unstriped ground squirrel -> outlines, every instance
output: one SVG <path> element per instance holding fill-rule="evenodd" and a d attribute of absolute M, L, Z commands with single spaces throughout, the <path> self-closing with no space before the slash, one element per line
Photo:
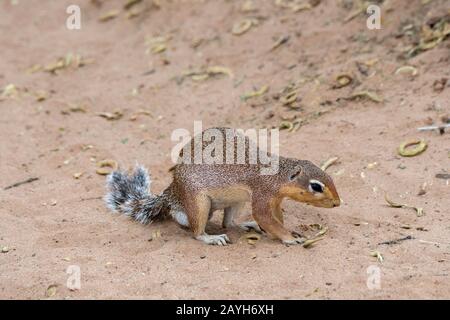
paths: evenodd
<path fill-rule="evenodd" d="M 332 208 L 340 205 L 340 199 L 331 177 L 310 161 L 279 157 L 279 168 L 277 174 L 261 175 L 262 163 L 249 161 L 249 147 L 252 142 L 236 130 L 225 128 L 211 128 L 224 134 L 226 130 L 231 130 L 234 141 L 232 155 L 236 156 L 238 152 L 238 141 L 245 141 L 245 162 L 240 164 L 226 164 L 226 151 L 224 146 L 223 160 L 222 164 L 191 164 L 181 161 L 169 170 L 173 173 L 173 181 L 159 196 L 149 192 L 151 180 L 146 169 L 140 166 L 131 174 L 117 170 L 107 177 L 108 192 L 105 198 L 108 207 L 114 211 L 125 214 L 144 224 L 171 217 L 180 225 L 191 230 L 195 238 L 208 244 L 219 245 L 226 245 L 231 242 L 226 234 L 210 235 L 205 232 L 206 225 L 216 210 L 224 210 L 223 227 L 228 228 L 236 225 L 234 221 L 246 202 L 251 202 L 253 221 L 237 225 L 245 230 L 252 229 L 263 231 L 289 245 L 303 243 L 304 239 L 293 234 L 283 226 L 283 217 L 281 207 L 282 199 L 288 198 L 318 207 Z M 210 142 L 194 139 L 180 153 L 180 160 L 189 149 L 194 152 L 196 145 L 203 152 Z M 264 152 L 256 148 L 259 155 Z"/>

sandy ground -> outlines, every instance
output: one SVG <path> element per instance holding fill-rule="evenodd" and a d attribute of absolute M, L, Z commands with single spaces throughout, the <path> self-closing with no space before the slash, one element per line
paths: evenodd
<path fill-rule="evenodd" d="M 450 113 L 450 81 L 440 87 L 434 82 L 450 77 L 450 41 L 448 37 L 429 49 L 405 59 L 404 52 L 418 44 L 423 24 L 450 11 L 449 1 L 391 0 L 382 2 L 382 30 L 368 30 L 364 13 L 344 22 L 357 6 L 348 0 L 323 0 L 312 9 L 296 12 L 276 5 L 274 1 L 253 1 L 258 11 L 242 12 L 243 1 L 160 0 L 158 5 L 146 0 L 131 8 L 139 15 L 127 20 L 124 0 L 92 1 L 9 0 L 0 2 L 0 88 L 12 84 L 0 100 L 0 299 L 96 299 L 100 298 L 201 299 L 261 298 L 288 299 L 337 299 L 450 298 L 450 182 L 434 175 L 449 172 L 450 133 L 418 132 L 417 128 L 439 120 L 442 115 Z M 265 237 L 252 246 L 240 237 L 245 234 L 237 229 L 228 232 L 235 244 L 223 248 L 204 245 L 170 221 L 146 226 L 109 213 L 102 201 L 105 177 L 96 174 L 96 160 L 115 159 L 123 169 L 132 167 L 136 161 L 150 168 L 154 180 L 152 192 L 160 192 L 170 183 L 171 132 L 178 127 L 193 130 L 193 120 L 202 120 L 205 126 L 230 126 L 238 128 L 268 128 L 295 117 L 303 121 L 296 132 L 281 131 L 281 155 L 310 160 L 318 164 L 332 156 L 339 156 L 339 162 L 328 169 L 345 204 L 333 210 L 310 207 L 287 201 L 284 205 L 287 227 L 301 232 L 303 225 L 319 223 L 330 227 L 325 239 L 309 249 L 285 246 Z M 405 159 L 396 154 L 400 142 L 416 138 L 426 139 L 429 148 L 419 156 Z M 64 68 L 53 73 L 40 70 L 37 64 L 46 66 L 69 53 L 82 55 L 84 66 Z M 234 73 L 206 78 L 181 76 L 189 69 L 203 69 L 209 66 L 224 66 Z M 76 3 L 81 7 L 82 29 L 73 31 L 66 29 L 67 5 Z M 292 82 L 297 84 L 299 109 L 284 106 L 278 98 L 281 91 Z M 384 198 L 385 191 L 395 200 L 424 208 L 425 215 L 419 218 L 413 210 L 387 207 Z M 68 266 L 81 267 L 81 289 L 71 291 L 66 286 Z M 232 25 L 249 16 L 255 21 L 250 30 L 239 36 L 231 34 Z M 374 91 L 384 102 L 347 98 L 362 90 Z M 339 89 L 334 88 L 337 74 L 351 74 L 352 84 Z M 270 90 L 262 96 L 243 101 L 240 96 L 268 85 Z M 369 273 L 380 271 L 380 288 L 368 289 Z M 161 50 L 150 38 L 166 36 L 166 51 L 154 54 L 150 49 Z M 104 23 L 97 19 L 112 8 L 121 10 L 119 16 Z M 124 117 L 109 121 L 97 114 L 119 110 Z M 4 187 L 37 176 L 37 181 L 3 191 Z M 221 233 L 218 213 L 208 230 Z M 415 66 L 417 74 L 411 76 L 411 70 L 394 74 L 401 66 Z M 287 35 L 289 40 L 271 51 L 274 42 Z M 379 243 L 409 236 L 413 238 L 389 245 Z M 369 253 L 375 250 L 383 254 L 383 263 Z M 418 196 L 419 188 L 426 182 L 426 193 Z M 150 112 L 133 118 L 140 109 Z M 159 230 L 161 238 L 150 239 Z"/>

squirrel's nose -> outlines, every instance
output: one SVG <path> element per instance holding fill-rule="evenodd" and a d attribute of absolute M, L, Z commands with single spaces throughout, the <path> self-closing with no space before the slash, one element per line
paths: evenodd
<path fill-rule="evenodd" d="M 341 202 L 341 199 L 336 199 L 334 200 L 333 201 L 333 207 L 337 207 L 340 206 Z"/>

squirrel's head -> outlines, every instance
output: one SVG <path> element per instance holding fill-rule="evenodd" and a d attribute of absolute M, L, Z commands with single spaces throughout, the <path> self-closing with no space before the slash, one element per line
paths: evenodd
<path fill-rule="evenodd" d="M 341 204 L 341 200 L 338 194 L 332 179 L 329 175 L 309 161 L 303 160 L 296 160 L 288 166 L 287 173 L 288 184 L 281 190 L 282 195 L 290 198 L 296 201 L 303 202 L 314 206 L 321 207 L 331 208 L 339 206 Z"/>

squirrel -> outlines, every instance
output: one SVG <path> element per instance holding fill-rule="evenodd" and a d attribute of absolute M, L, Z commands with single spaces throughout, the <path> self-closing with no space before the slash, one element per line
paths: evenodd
<path fill-rule="evenodd" d="M 202 139 L 210 129 L 223 134 L 228 130 L 234 140 L 232 155 L 237 156 L 239 141 L 245 141 L 245 160 L 241 164 L 215 163 L 210 164 L 180 161 L 169 170 L 173 175 L 173 182 L 158 196 L 149 192 L 151 181 L 146 168 L 138 165 L 132 174 L 118 170 L 107 176 L 107 193 L 104 201 L 112 211 L 127 215 L 144 224 L 172 217 L 180 226 L 191 230 L 195 238 L 207 244 L 223 246 L 232 243 L 226 234 L 210 235 L 206 233 L 205 227 L 216 210 L 224 210 L 222 226 L 226 228 L 237 226 L 247 231 L 252 229 L 258 232 L 264 232 L 288 245 L 301 244 L 306 240 L 297 233 L 291 232 L 283 226 L 283 216 L 281 207 L 282 199 L 287 198 L 318 207 L 331 208 L 339 206 L 341 201 L 331 177 L 318 167 L 308 160 L 300 160 L 278 156 L 279 165 L 277 173 L 270 175 L 262 175 L 259 170 L 264 166 L 259 159 L 254 163 L 251 162 L 249 152 L 252 141 L 237 130 L 228 128 L 210 128 L 200 134 Z M 180 152 L 178 160 L 200 145 L 199 150 L 203 152 L 212 143 L 194 136 Z M 246 202 L 251 202 L 253 221 L 236 224 L 234 219 L 242 210 Z M 256 147 L 257 152 L 266 156 L 271 154 Z M 187 155 L 189 161 L 194 157 Z M 224 148 L 223 157 L 227 156 Z"/>

